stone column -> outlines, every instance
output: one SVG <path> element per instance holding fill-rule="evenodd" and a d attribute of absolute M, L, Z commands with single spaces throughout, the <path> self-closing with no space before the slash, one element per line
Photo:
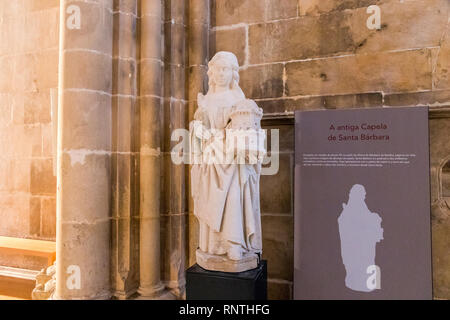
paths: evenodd
<path fill-rule="evenodd" d="M 139 258 L 138 254 L 139 238 L 139 197 L 138 173 L 139 147 L 137 143 L 139 139 L 139 120 L 136 100 L 137 96 L 137 62 L 136 58 L 137 38 L 137 0 L 114 0 L 113 21 L 114 25 L 113 58 L 113 85 L 112 108 L 112 144 L 113 148 L 112 161 L 112 253 L 111 265 L 112 287 L 115 297 L 119 299 L 127 299 L 135 293 L 139 285 Z"/>
<path fill-rule="evenodd" d="M 207 66 L 209 59 L 209 38 L 210 16 L 210 0 L 189 0 L 189 39 L 188 48 L 189 52 L 188 69 L 188 87 L 189 121 L 192 121 L 195 112 L 197 108 L 197 96 L 199 92 L 206 93 L 208 87 L 207 70 Z M 197 220 L 193 214 L 193 203 L 190 190 L 190 174 L 188 183 L 189 215 L 189 257 L 188 262 L 189 266 L 196 262 L 195 252 L 198 246 L 198 224 Z"/>
<path fill-rule="evenodd" d="M 187 52 L 186 47 L 188 2 L 179 0 L 165 1 L 164 40 L 164 140 L 163 146 L 164 168 L 162 217 L 163 235 L 162 245 L 163 249 L 163 279 L 169 290 L 179 298 L 184 297 L 186 261 L 186 201 L 185 174 L 186 166 L 182 164 L 175 164 L 172 160 L 171 154 L 172 148 L 180 142 L 171 140 L 171 136 L 174 130 L 186 128 L 187 111 L 188 107 L 186 96 L 186 76 Z"/>
<path fill-rule="evenodd" d="M 162 12 L 163 8 L 161 0 L 141 0 L 140 17 L 141 34 L 140 39 L 140 91 L 139 95 L 140 109 L 140 286 L 138 291 L 143 299 L 160 298 L 164 293 L 165 288 L 161 282 L 160 269 L 160 199 L 161 159 L 162 85 Z"/>
<path fill-rule="evenodd" d="M 87 1 L 60 0 L 60 39 L 59 84 L 57 191 L 57 246 L 56 299 L 107 299 L 111 298 L 110 277 L 110 254 L 111 224 L 110 209 L 111 181 L 111 104 L 113 23 L 112 16 L 112 0 Z"/>

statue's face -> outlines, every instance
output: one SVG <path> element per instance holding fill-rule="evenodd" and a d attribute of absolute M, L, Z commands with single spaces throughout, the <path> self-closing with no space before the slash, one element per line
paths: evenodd
<path fill-rule="evenodd" d="M 214 81 L 217 86 L 225 87 L 230 86 L 233 76 L 233 72 L 231 66 L 225 61 L 219 61 L 214 67 Z"/>

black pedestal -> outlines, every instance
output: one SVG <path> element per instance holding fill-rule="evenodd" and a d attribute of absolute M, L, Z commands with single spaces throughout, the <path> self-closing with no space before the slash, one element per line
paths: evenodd
<path fill-rule="evenodd" d="M 186 296 L 187 300 L 267 300 L 267 263 L 264 259 L 256 269 L 238 273 L 228 273 L 205 270 L 196 264 L 189 268 L 186 275 Z"/>

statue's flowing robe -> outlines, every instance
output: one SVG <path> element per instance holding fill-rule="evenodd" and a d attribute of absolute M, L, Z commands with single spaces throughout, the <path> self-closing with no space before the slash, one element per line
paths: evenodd
<path fill-rule="evenodd" d="M 199 108 L 195 115 L 195 121 L 190 125 L 191 154 L 194 161 L 191 170 L 192 195 L 194 203 L 194 213 L 200 223 L 200 249 L 212 254 L 224 254 L 229 244 L 240 245 L 247 252 L 261 252 L 262 246 L 259 198 L 259 186 L 261 167 L 260 163 L 252 165 L 246 164 L 207 162 L 212 158 L 222 152 L 226 137 L 225 129 L 230 122 L 229 115 L 233 104 L 246 98 L 240 90 L 227 94 L 209 94 L 199 99 Z M 211 143 L 205 146 L 205 140 L 199 138 L 196 133 L 200 123 L 208 129 L 216 129 L 214 138 Z M 200 157 L 204 162 L 199 163 Z"/>

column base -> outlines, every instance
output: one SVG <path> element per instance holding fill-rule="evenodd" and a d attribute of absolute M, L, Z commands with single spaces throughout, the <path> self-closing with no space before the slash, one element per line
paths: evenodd
<path fill-rule="evenodd" d="M 71 297 L 73 296 L 65 297 L 57 296 L 56 293 L 50 297 L 49 300 L 111 300 L 112 298 L 112 294 L 110 293 L 103 293 L 99 295 L 95 296 L 89 296 Z"/>
<path fill-rule="evenodd" d="M 137 295 L 138 295 L 137 291 L 137 287 L 133 289 L 128 291 L 124 291 L 120 290 L 116 291 L 113 296 L 113 299 L 118 300 L 128 300 Z"/>
<path fill-rule="evenodd" d="M 176 297 L 166 289 L 164 285 L 160 284 L 160 285 L 150 288 L 146 288 L 140 287 L 137 291 L 139 295 L 136 299 L 137 300 L 176 300 Z"/>

